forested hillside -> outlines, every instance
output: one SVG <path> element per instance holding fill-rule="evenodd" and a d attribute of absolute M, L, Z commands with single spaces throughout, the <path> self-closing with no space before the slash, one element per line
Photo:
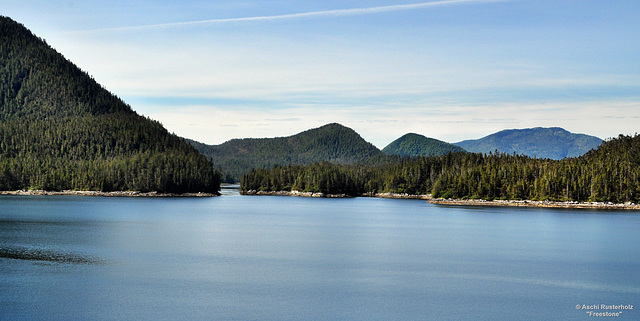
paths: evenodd
<path fill-rule="evenodd" d="M 596 137 L 583 134 L 577 134 L 571 133 L 561 128 L 554 127 L 548 128 L 536 127 L 538 128 L 517 129 L 504 130 L 476 140 L 467 140 L 453 144 L 461 147 L 470 152 L 483 153 L 495 152 L 511 154 L 519 154 L 539 158 L 560 159 L 580 156 L 597 147 L 602 143 L 601 139 Z"/>
<path fill-rule="evenodd" d="M 373 145 L 367 142 L 353 130 L 339 124 L 333 123 L 288 137 L 266 138 L 234 139 L 220 145 L 208 145 L 189 140 L 187 140 L 212 162 L 221 168 L 227 182 L 238 182 L 243 174 L 254 168 L 270 168 L 276 165 L 307 164 L 324 161 L 336 164 L 351 164 L 373 158 L 383 156 L 382 152 Z"/>
<path fill-rule="evenodd" d="M 408 158 L 400 163 L 374 167 L 337 165 L 326 163 L 318 163 L 306 166 L 286 166 L 265 170 L 253 170 L 243 177 L 241 184 L 242 191 L 259 190 L 266 191 L 293 190 L 331 194 L 361 195 L 365 193 L 380 193 L 384 192 L 418 194 L 433 194 L 433 197 L 452 198 L 508 199 L 576 201 L 640 202 L 640 136 L 620 136 L 605 142 L 599 148 L 579 157 L 560 160 L 538 159 L 520 155 L 506 154 L 456 153 L 443 156 Z"/>
<path fill-rule="evenodd" d="M 206 158 L 178 137 L 167 132 L 161 124 L 136 114 L 131 108 L 66 59 L 20 24 L 6 17 L 0 17 L 0 190 L 35 189 L 55 190 L 148 191 L 171 192 L 218 192 L 220 176 Z"/>
<path fill-rule="evenodd" d="M 425 136 L 413 133 L 409 133 L 397 139 L 382 149 L 382 152 L 388 155 L 409 156 L 438 156 L 453 152 L 465 152 L 465 150 L 458 146 L 435 139 L 426 137 Z"/>

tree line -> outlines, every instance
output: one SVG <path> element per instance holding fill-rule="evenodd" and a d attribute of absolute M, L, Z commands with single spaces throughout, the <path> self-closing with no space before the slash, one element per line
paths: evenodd
<path fill-rule="evenodd" d="M 89 116 L 67 119 L 61 118 L 0 121 L 0 190 L 36 189 L 51 190 L 88 190 L 111 191 L 129 190 L 179 193 L 186 192 L 218 192 L 221 176 L 206 159 L 190 146 L 182 142 L 177 136 L 169 134 L 159 123 L 148 120 L 144 121 L 125 114 L 106 114 L 98 116 Z"/>
<path fill-rule="evenodd" d="M 242 177 L 241 190 L 319 192 L 327 194 L 345 194 L 355 196 L 374 193 L 432 194 L 436 198 L 532 200 L 624 202 L 640 202 L 640 135 L 631 136 L 621 135 L 604 143 L 597 150 L 593 150 L 580 157 L 560 160 L 540 159 L 520 155 L 499 153 L 450 153 L 444 156 L 404 158 L 398 162 L 375 166 L 355 165 L 337 165 L 324 162 L 305 166 L 279 166 L 269 169 L 254 169 Z"/>

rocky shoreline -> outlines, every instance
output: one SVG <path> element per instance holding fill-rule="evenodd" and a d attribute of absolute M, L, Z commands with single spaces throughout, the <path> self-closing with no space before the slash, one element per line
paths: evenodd
<path fill-rule="evenodd" d="M 402 193 L 366 193 L 360 196 L 367 197 L 385 198 L 392 199 L 412 199 L 431 200 L 432 198 L 432 194 L 418 195 Z"/>
<path fill-rule="evenodd" d="M 290 196 L 305 197 L 328 198 L 350 198 L 357 197 L 345 194 L 326 194 L 319 192 L 311 192 L 289 191 L 258 191 L 254 190 L 244 191 L 240 190 L 240 195 L 276 196 Z M 432 199 L 431 195 L 418 195 L 394 193 L 365 193 L 357 196 L 358 197 L 375 197 L 379 198 L 402 199 L 419 199 L 428 200 Z"/>
<path fill-rule="evenodd" d="M 501 206 L 524 207 L 555 208 L 584 209 L 608 209 L 631 210 L 640 210 L 640 204 L 630 203 L 592 202 L 581 202 L 569 201 L 565 202 L 549 201 L 512 200 L 492 200 L 492 201 L 477 199 L 431 199 L 428 203 L 442 205 L 450 205 L 489 206 Z"/>
<path fill-rule="evenodd" d="M 180 194 L 168 193 L 150 192 L 128 191 L 114 191 L 110 192 L 92 191 L 78 191 L 72 190 L 56 191 L 34 190 L 19 190 L 15 191 L 0 191 L 0 195 L 64 195 L 87 196 L 121 197 L 208 197 L 219 196 L 219 194 L 207 193 L 184 193 Z"/>
<path fill-rule="evenodd" d="M 569 201 L 565 202 L 549 201 L 509 200 L 497 200 L 467 199 L 434 199 L 431 194 L 423 195 L 419 195 L 392 193 L 366 193 L 358 196 L 363 197 L 371 197 L 395 199 L 416 199 L 427 200 L 430 204 L 445 205 L 470 206 L 501 206 L 524 207 L 555 208 L 586 209 L 607 209 L 630 210 L 640 210 L 640 204 L 630 203 L 592 202 L 581 202 Z M 248 191 L 239 191 L 243 195 L 253 195 L 310 197 L 323 198 L 344 198 L 355 197 L 344 194 L 329 194 L 308 192 L 290 191 L 262 191 L 250 190 Z"/>
<path fill-rule="evenodd" d="M 581 202 L 569 201 L 565 202 L 549 201 L 514 200 L 493 200 L 471 199 L 433 199 L 431 194 L 421 195 L 417 195 L 401 193 L 365 193 L 357 197 L 370 197 L 394 199 L 414 199 L 427 200 L 430 204 L 445 205 L 468 206 L 501 206 L 524 207 L 555 208 L 586 209 L 607 209 L 630 210 L 640 210 L 640 204 L 631 203 L 591 202 Z M 19 190 L 15 191 L 0 191 L 0 195 L 65 195 L 88 196 L 119 197 L 209 197 L 220 196 L 220 194 L 206 193 L 186 193 L 180 194 L 152 192 L 126 191 L 100 192 L 102 191 L 76 191 L 72 190 L 56 191 L 34 190 Z M 355 196 L 344 194 L 326 194 L 318 192 L 283 191 L 258 191 L 254 190 L 244 191 L 240 190 L 240 195 L 275 196 L 288 196 L 322 198 L 351 198 Z"/>
<path fill-rule="evenodd" d="M 254 190 L 244 191 L 240 190 L 240 194 L 243 195 L 271 196 L 293 196 L 302 197 L 325 198 L 346 198 L 353 197 L 346 194 L 326 194 L 318 192 L 310 192 L 288 191 L 258 191 Z"/>

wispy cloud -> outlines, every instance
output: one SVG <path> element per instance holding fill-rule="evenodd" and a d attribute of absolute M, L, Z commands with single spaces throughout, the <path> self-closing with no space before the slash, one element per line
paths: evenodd
<path fill-rule="evenodd" d="M 110 31 L 133 31 L 143 29 L 153 29 L 187 26 L 234 23 L 257 22 L 263 22 L 287 20 L 311 18 L 325 18 L 347 16 L 365 15 L 389 12 L 422 9 L 432 7 L 477 3 L 504 2 L 513 0 L 444 0 L 437 1 L 407 4 L 380 6 L 363 8 L 340 9 L 276 15 L 215 19 L 191 21 L 144 25 L 86 30 L 81 32 Z"/>
<path fill-rule="evenodd" d="M 319 11 L 314 1 L 300 1 L 295 7 L 269 2 L 269 13 L 255 13 L 262 8 L 232 5 L 224 15 L 201 16 L 204 7 L 191 2 L 167 1 L 153 11 L 124 10 L 124 6 L 91 7 L 99 19 L 72 21 L 83 17 L 69 11 L 70 23 L 55 23 L 75 32 L 57 32 L 49 42 L 142 114 L 158 120 L 176 134 L 216 145 L 232 138 L 286 136 L 331 122 L 339 122 L 354 129 L 380 148 L 409 131 L 451 142 L 480 137 L 507 128 L 558 126 L 574 132 L 583 132 L 604 138 L 635 131 L 640 116 L 639 77 L 633 54 L 637 49 L 633 31 L 639 20 L 637 12 L 624 7 L 601 4 L 585 7 L 578 14 L 570 3 L 548 5 L 516 0 L 404 0 L 406 4 L 383 5 L 359 4 L 363 7 Z M 96 20 L 103 21 L 100 26 L 123 26 L 115 28 L 94 29 Z M 47 10 L 35 8 L 41 12 L 38 17 L 47 15 Z"/>

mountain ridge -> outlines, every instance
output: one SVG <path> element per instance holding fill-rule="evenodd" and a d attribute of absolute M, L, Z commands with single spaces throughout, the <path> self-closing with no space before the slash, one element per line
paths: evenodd
<path fill-rule="evenodd" d="M 403 157 L 427 157 L 440 156 L 452 152 L 492 153 L 496 151 L 509 154 L 522 154 L 532 157 L 558 159 L 580 156 L 603 142 L 599 138 L 583 134 L 574 134 L 558 127 L 539 127 L 523 129 L 509 129 L 500 131 L 477 140 L 469 140 L 453 144 L 414 133 L 408 133 L 390 143 L 381 151 L 366 141 L 354 130 L 336 123 L 332 123 L 316 128 L 308 129 L 292 136 L 269 138 L 245 138 L 233 139 L 218 145 L 209 145 L 188 139 L 184 139 L 205 155 L 226 174 L 225 182 L 237 182 L 242 175 L 253 169 L 268 169 L 275 166 L 292 165 L 305 165 L 317 162 L 327 162 L 337 164 L 352 164 L 356 163 L 374 165 L 397 162 Z M 466 150 L 458 144 L 470 143 L 483 142 L 484 149 L 477 149 Z M 340 140 L 340 135 L 349 138 Z"/>
<path fill-rule="evenodd" d="M 351 164 L 375 157 L 380 157 L 384 155 L 378 148 L 366 141 L 354 130 L 337 123 L 331 123 L 320 127 L 309 129 L 291 136 L 270 138 L 251 138 L 233 139 L 218 145 L 209 145 L 186 139 L 184 139 L 206 156 L 210 161 L 219 166 L 226 175 L 225 181 L 229 182 L 233 181 L 237 182 L 243 174 L 253 168 L 268 168 L 278 165 L 300 165 L 324 161 L 337 164 Z"/>
<path fill-rule="evenodd" d="M 559 127 L 533 127 L 535 128 L 515 129 L 510 129 L 502 130 L 478 139 L 466 140 L 459 142 L 453 144 L 471 152 L 484 153 L 497 152 L 510 154 L 514 153 L 539 158 L 559 159 L 576 157 L 580 156 L 597 147 L 604 141 L 594 136 L 583 134 L 576 134 Z"/>

